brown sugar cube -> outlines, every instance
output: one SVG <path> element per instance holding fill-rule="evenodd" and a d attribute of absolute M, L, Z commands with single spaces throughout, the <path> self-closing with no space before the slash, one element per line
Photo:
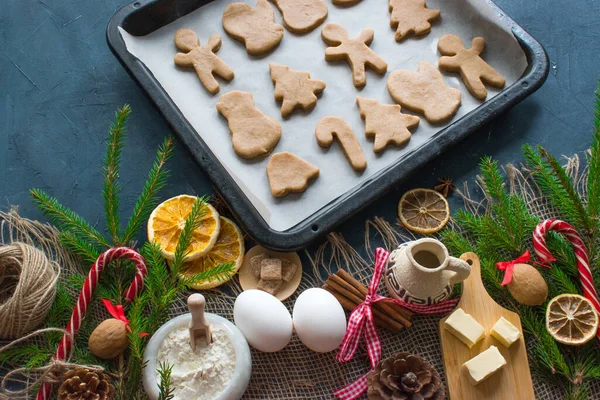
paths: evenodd
<path fill-rule="evenodd" d="M 290 261 L 283 258 L 282 263 L 282 279 L 286 282 L 290 282 L 293 278 L 298 268 L 298 266 Z"/>
<path fill-rule="evenodd" d="M 262 279 L 258 282 L 257 289 L 258 289 L 266 292 L 272 295 L 276 295 L 276 294 L 280 289 L 283 285 L 283 281 L 281 280 L 262 280 Z"/>
<path fill-rule="evenodd" d="M 273 280 L 277 281 L 282 279 L 282 260 L 274 258 L 272 259 L 266 259 L 261 262 L 261 272 L 260 276 L 261 280 L 268 281 L 273 281 Z"/>
<path fill-rule="evenodd" d="M 267 258 L 267 254 L 266 253 L 262 253 L 251 258 L 251 263 L 250 261 L 252 271 L 255 278 L 260 279 L 261 273 L 261 262 Z"/>

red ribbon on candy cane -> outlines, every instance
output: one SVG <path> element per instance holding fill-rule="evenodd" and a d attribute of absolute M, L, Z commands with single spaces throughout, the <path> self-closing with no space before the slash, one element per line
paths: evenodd
<path fill-rule="evenodd" d="M 75 336 L 80 328 L 81 322 L 85 315 L 92 296 L 101 275 L 105 267 L 114 260 L 119 259 L 124 259 L 131 260 L 134 264 L 136 269 L 136 273 L 133 281 L 125 292 L 125 297 L 126 301 L 131 302 L 136 297 L 143 287 L 143 280 L 147 273 L 147 269 L 144 258 L 136 251 L 127 247 L 115 247 L 107 250 L 101 254 L 91 268 L 81 291 L 67 327 L 66 332 L 62 339 L 54 356 L 54 359 L 64 361 L 70 355 L 72 348 L 71 338 Z M 52 386 L 48 383 L 43 383 L 36 396 L 36 400 L 49 400 L 51 396 L 51 390 Z"/>
<path fill-rule="evenodd" d="M 554 231 L 559 232 L 566 236 L 569 241 L 573 246 L 577 261 L 577 265 L 581 283 L 583 288 L 583 295 L 591 302 L 598 313 L 600 313 L 600 302 L 593 280 L 593 276 L 589 264 L 589 260 L 586 246 L 577 231 L 569 224 L 563 221 L 555 219 L 549 219 L 539 224 L 536 228 L 533 235 L 533 244 L 537 255 L 542 263 L 549 264 L 556 260 L 550 252 L 546 244 L 546 236 L 549 231 Z M 600 328 L 597 333 L 597 336 L 600 340 Z"/>
<path fill-rule="evenodd" d="M 377 290 L 389 258 L 390 253 L 381 248 L 377 248 L 375 255 L 375 265 L 372 279 L 369 285 L 367 294 L 363 303 L 359 304 L 352 312 L 349 318 L 348 327 L 336 358 L 340 362 L 346 362 L 352 359 L 357 349 L 363 332 L 372 370 L 380 360 L 382 351 L 381 342 L 374 321 L 372 310 L 372 304 L 384 300 L 393 302 L 418 313 L 428 315 L 448 313 L 454 309 L 460 299 L 452 299 L 429 306 L 409 304 L 396 299 L 379 296 Z M 361 396 L 367 389 L 367 373 L 352 383 L 335 391 L 334 395 L 343 400 L 353 400 Z"/>

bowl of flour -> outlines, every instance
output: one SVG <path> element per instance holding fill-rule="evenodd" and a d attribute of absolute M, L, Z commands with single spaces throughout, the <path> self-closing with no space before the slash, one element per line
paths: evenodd
<path fill-rule="evenodd" d="M 173 367 L 171 375 L 171 387 L 174 391 L 174 400 L 240 400 L 249 384 L 251 372 L 251 355 L 247 341 L 237 327 L 227 320 L 217 315 L 209 313 L 204 314 L 211 327 L 213 342 L 207 346 L 205 339 L 198 339 L 195 352 L 191 348 L 189 341 L 189 332 L 188 328 L 192 315 L 188 313 L 170 320 L 157 330 L 150 340 L 144 354 L 144 360 L 148 363 L 144 369 L 143 381 L 144 389 L 151 400 L 158 400 L 160 378 L 156 371 L 161 363 L 165 363 Z"/>

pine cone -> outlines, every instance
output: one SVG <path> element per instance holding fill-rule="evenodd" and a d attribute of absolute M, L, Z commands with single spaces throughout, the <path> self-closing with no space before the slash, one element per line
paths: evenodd
<path fill-rule="evenodd" d="M 397 353 L 386 359 L 379 362 L 373 370 L 367 375 L 368 389 L 368 400 L 442 400 L 446 398 L 444 385 L 443 385 L 439 374 L 429 362 L 420 357 L 402 352 L 404 353 Z"/>
<path fill-rule="evenodd" d="M 81 367 L 77 367 L 68 371 L 64 374 L 62 383 L 58 390 L 58 400 L 113 400 L 115 396 L 115 389 L 111 382 L 111 378 L 107 374 Z"/>

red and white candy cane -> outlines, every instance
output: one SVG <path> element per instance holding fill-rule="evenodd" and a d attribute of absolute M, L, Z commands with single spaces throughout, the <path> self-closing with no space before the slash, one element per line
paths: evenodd
<path fill-rule="evenodd" d="M 586 246 L 577 231 L 569 224 L 563 221 L 555 219 L 549 219 L 539 224 L 536 228 L 533 235 L 533 244 L 536 252 L 542 264 L 549 264 L 556 260 L 550 252 L 546 244 L 546 236 L 549 231 L 555 231 L 564 234 L 573 246 L 577 261 L 577 265 L 584 296 L 592 303 L 598 313 L 600 313 L 600 302 L 593 280 L 593 276 L 589 264 L 589 260 Z M 600 328 L 597 335 L 600 340 Z"/>
<path fill-rule="evenodd" d="M 141 290 L 143 286 L 143 280 L 147 273 L 147 269 L 144 258 L 136 251 L 127 247 L 115 247 L 107 250 L 100 255 L 92 267 L 84 284 L 66 329 L 66 333 L 63 337 L 54 356 L 54 360 L 65 360 L 71 352 L 72 347 L 71 338 L 76 336 L 100 277 L 105 267 L 114 260 L 119 259 L 131 260 L 134 264 L 136 269 L 136 273 L 133 281 L 124 294 L 126 301 L 131 302 Z M 41 387 L 36 397 L 36 400 L 48 400 L 51 396 L 51 385 L 45 382 Z"/>

